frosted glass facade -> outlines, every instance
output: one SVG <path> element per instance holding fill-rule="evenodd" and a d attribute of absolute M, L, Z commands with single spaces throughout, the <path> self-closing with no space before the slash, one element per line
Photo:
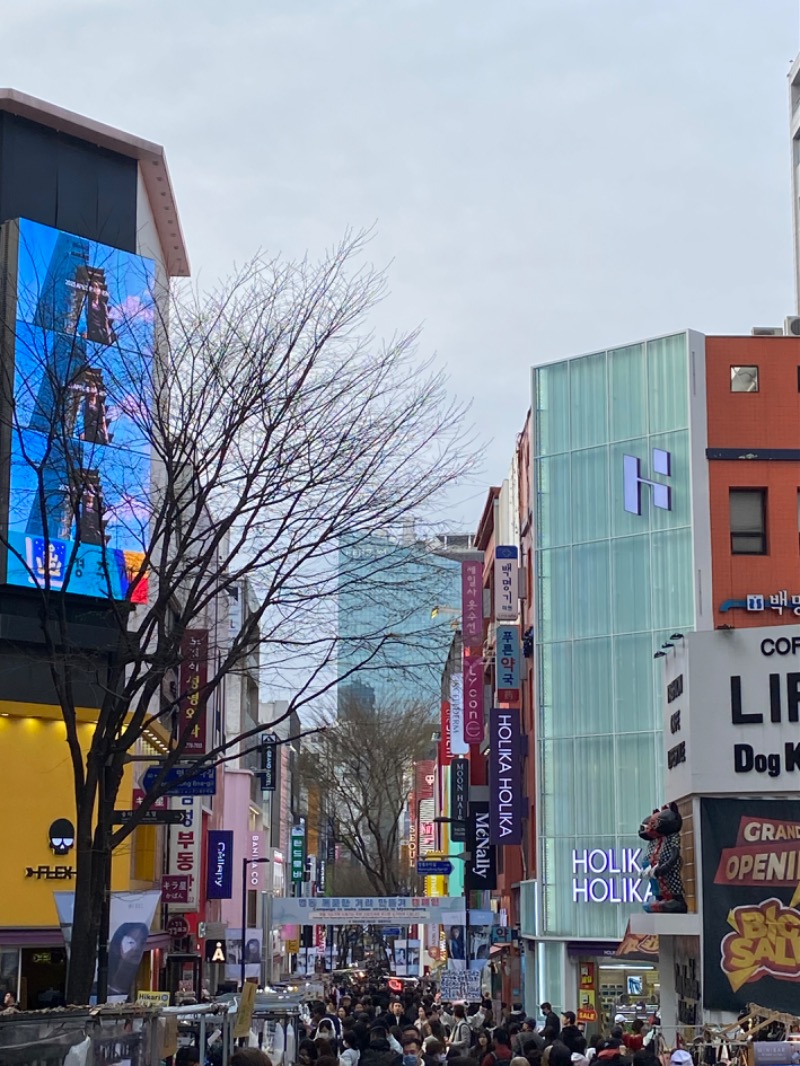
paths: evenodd
<path fill-rule="evenodd" d="M 681 334 L 533 369 L 536 605 L 535 662 L 538 707 L 539 803 L 539 935 L 575 939 L 620 938 L 635 904 L 572 902 L 572 853 L 586 848 L 619 849 L 638 845 L 637 830 L 642 817 L 662 802 L 660 663 L 652 655 L 672 632 L 690 629 L 694 620 L 689 445 L 689 356 L 687 335 Z M 653 506 L 649 486 L 641 485 L 641 514 L 626 512 L 623 491 L 623 456 L 637 456 L 643 476 L 672 486 L 671 511 Z M 655 447 L 671 456 L 670 477 L 652 474 L 651 458 Z"/>

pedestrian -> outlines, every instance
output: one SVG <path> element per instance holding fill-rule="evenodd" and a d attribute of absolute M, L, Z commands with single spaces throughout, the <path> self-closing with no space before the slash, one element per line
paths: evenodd
<path fill-rule="evenodd" d="M 561 1015 L 561 1030 L 558 1038 L 567 1046 L 571 1053 L 578 1051 L 581 1055 L 586 1050 L 586 1040 L 583 1034 L 576 1024 L 576 1014 L 572 1011 L 563 1011 Z"/>
<path fill-rule="evenodd" d="M 425 1066 L 441 1066 L 445 1061 L 447 1057 L 446 1049 L 444 1043 L 433 1037 L 429 1037 L 424 1040 L 422 1059 Z"/>
<path fill-rule="evenodd" d="M 201 1060 L 201 1055 L 199 1049 L 196 1045 L 187 1045 L 179 1048 L 174 1058 L 174 1066 L 200 1066 Z"/>
<path fill-rule="evenodd" d="M 344 1047 L 339 1057 L 340 1066 L 358 1066 L 360 1055 L 360 1051 L 358 1038 L 353 1030 L 346 1030 L 343 1036 L 343 1043 Z"/>
<path fill-rule="evenodd" d="M 545 1001 L 540 1004 L 540 1010 L 544 1018 L 544 1024 L 542 1034 L 546 1043 L 553 1043 L 559 1036 L 561 1028 L 561 1024 L 558 1017 L 554 1012 L 550 1002 Z"/>
<path fill-rule="evenodd" d="M 362 1053 L 359 1066 L 402 1066 L 402 1054 L 394 1050 L 389 1042 L 387 1028 L 382 1025 L 374 1025 L 371 1029 L 369 1035 L 369 1045 Z"/>
<path fill-rule="evenodd" d="M 481 1062 L 481 1066 L 494 1066 L 499 1062 L 509 1062 L 513 1058 L 510 1042 L 510 1038 L 508 1033 L 505 1029 L 497 1028 L 493 1034 L 493 1050 L 486 1055 Z"/>
<path fill-rule="evenodd" d="M 448 1058 L 455 1057 L 467 1057 L 471 1044 L 471 1028 L 466 1016 L 464 1004 L 456 1004 L 453 1008 L 453 1022 L 448 1043 Z"/>
<path fill-rule="evenodd" d="M 478 1030 L 476 1036 L 475 1043 L 470 1050 L 470 1057 L 475 1059 L 478 1063 L 482 1063 L 483 1059 L 493 1051 L 493 1045 L 490 1032 L 486 1028 Z"/>
<path fill-rule="evenodd" d="M 257 1048 L 238 1048 L 229 1060 L 230 1066 L 272 1066 L 272 1061 L 266 1053 Z"/>
<path fill-rule="evenodd" d="M 644 1040 L 643 1029 L 645 1025 L 645 1021 L 639 1017 L 633 1020 L 630 1033 L 624 1033 L 623 1040 L 625 1046 L 630 1052 L 635 1053 L 643 1048 Z"/>

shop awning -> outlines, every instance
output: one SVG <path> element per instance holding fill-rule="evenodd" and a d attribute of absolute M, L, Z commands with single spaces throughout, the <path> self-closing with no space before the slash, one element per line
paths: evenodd
<path fill-rule="evenodd" d="M 0 944 L 4 947 L 64 947 L 64 940 L 60 926 L 53 927 L 10 927 L 0 928 Z"/>

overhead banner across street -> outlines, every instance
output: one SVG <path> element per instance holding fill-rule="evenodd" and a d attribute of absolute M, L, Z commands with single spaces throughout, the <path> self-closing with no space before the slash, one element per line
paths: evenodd
<path fill-rule="evenodd" d="M 465 922 L 465 903 L 463 897 L 314 897 L 310 898 L 275 898 L 272 902 L 272 919 L 274 925 L 301 924 L 367 924 L 380 925 L 436 924 L 453 920 L 453 912 L 460 912 L 460 923 Z"/>

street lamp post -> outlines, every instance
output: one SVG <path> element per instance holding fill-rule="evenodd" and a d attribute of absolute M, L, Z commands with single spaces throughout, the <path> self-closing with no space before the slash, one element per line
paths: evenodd
<path fill-rule="evenodd" d="M 241 988 L 242 994 L 244 989 L 246 971 L 245 954 L 246 927 L 247 925 L 247 874 L 249 865 L 267 863 L 271 860 L 267 857 L 249 857 L 245 856 L 243 859 L 242 874 L 242 910 L 241 914 L 242 918 L 241 939 Z"/>

